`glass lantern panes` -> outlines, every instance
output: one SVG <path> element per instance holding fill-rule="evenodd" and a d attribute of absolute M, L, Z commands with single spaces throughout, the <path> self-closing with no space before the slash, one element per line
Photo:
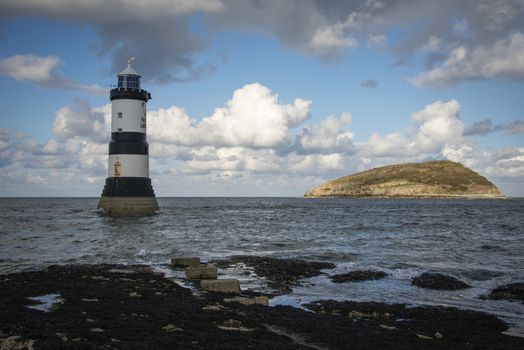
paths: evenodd
<path fill-rule="evenodd" d="M 124 76 L 119 76 L 118 79 L 118 87 L 127 88 L 139 89 L 140 87 L 140 77 L 138 76 L 126 75 Z"/>

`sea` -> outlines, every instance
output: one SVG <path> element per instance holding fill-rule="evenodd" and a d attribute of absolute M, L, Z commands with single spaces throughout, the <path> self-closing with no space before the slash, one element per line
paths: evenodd
<path fill-rule="evenodd" d="M 96 210 L 98 198 L 0 198 L 0 274 L 39 269 L 52 264 L 97 264 L 101 263 L 146 264 L 183 284 L 182 274 L 169 268 L 170 258 L 174 256 L 197 256 L 206 261 L 226 258 L 235 255 L 249 255 L 291 258 L 332 262 L 337 266 L 323 275 L 307 279 L 291 293 L 271 299 L 270 304 L 300 306 L 311 301 L 325 299 L 403 303 L 410 305 L 440 305 L 487 312 L 496 315 L 510 324 L 514 334 L 524 335 L 524 304 L 517 302 L 480 299 L 498 285 L 524 281 L 524 197 L 504 200 L 335 199 L 279 198 L 158 198 L 161 211 L 149 217 L 116 219 L 105 216 Z M 459 291 L 437 291 L 411 286 L 411 278 L 428 271 L 449 274 L 473 286 Z M 382 280 L 360 282 L 332 283 L 328 276 L 358 269 L 376 269 L 389 274 Z M 224 276 L 239 278 L 243 289 L 268 290 L 264 279 L 237 267 L 220 271 Z"/>

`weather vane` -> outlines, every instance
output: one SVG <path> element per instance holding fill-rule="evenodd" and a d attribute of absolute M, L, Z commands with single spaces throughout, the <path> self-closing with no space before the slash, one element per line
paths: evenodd
<path fill-rule="evenodd" d="M 128 65 L 130 65 L 132 61 L 136 60 L 135 59 L 134 57 L 129 57 L 128 60 Z"/>

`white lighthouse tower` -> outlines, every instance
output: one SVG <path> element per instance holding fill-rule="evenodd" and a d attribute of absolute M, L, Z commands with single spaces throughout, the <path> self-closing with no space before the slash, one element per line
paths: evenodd
<path fill-rule="evenodd" d="M 108 176 L 98 206 L 111 216 L 138 216 L 151 214 L 158 210 L 158 206 L 149 176 L 149 151 L 146 139 L 146 103 L 151 97 L 150 93 L 140 87 L 140 75 L 130 66 L 134 58 L 129 58 L 127 67 L 118 76 L 118 85 L 110 91 L 110 99 L 112 103 L 111 138 L 109 149 Z"/>

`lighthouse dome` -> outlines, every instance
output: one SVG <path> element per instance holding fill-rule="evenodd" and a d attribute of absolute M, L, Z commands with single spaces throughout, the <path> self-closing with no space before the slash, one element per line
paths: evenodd
<path fill-rule="evenodd" d="M 118 74 L 119 76 L 122 75 L 131 75 L 140 76 L 140 74 L 138 73 L 132 68 L 130 63 L 128 63 L 128 66 L 122 71 Z"/>

